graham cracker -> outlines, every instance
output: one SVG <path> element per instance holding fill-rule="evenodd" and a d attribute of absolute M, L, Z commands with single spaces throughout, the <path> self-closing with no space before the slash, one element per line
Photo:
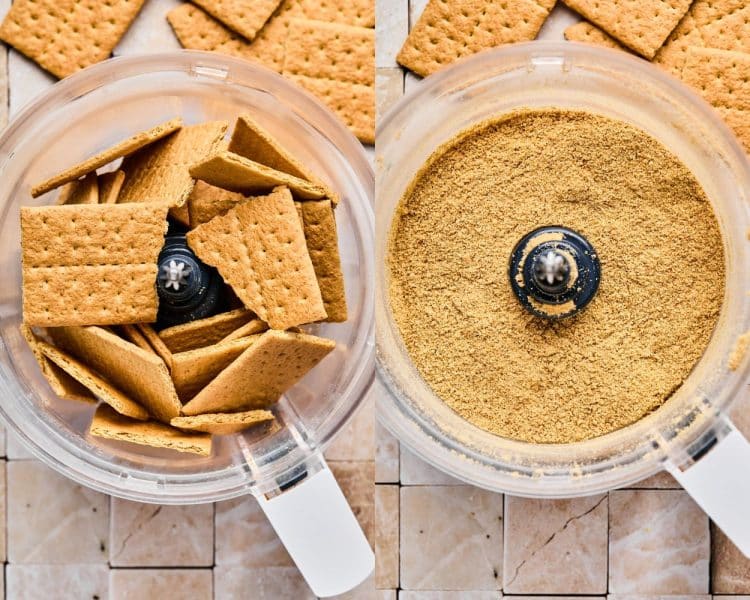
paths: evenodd
<path fill-rule="evenodd" d="M 183 414 L 189 416 L 202 414 L 266 408 L 277 401 L 283 393 L 297 383 L 307 372 L 318 364 L 336 346 L 334 341 L 304 334 L 270 330 L 265 333 L 209 383 L 189 402 L 183 407 Z"/>
<path fill-rule="evenodd" d="M 252 344 L 256 341 L 256 337 L 246 337 L 184 352 L 173 354 L 173 362 L 172 377 L 180 399 L 185 402 L 193 397 L 226 367 Z"/>
<path fill-rule="evenodd" d="M 188 200 L 181 206 L 176 206 L 170 207 L 169 212 L 170 217 L 174 219 L 187 227 L 190 227 L 190 223 L 189 210 L 188 205 L 189 197 L 188 195 Z"/>
<path fill-rule="evenodd" d="M 304 165 L 250 115 L 246 114 L 240 116 L 237 121 L 228 146 L 229 151 L 274 169 L 313 183 L 324 189 L 327 196 L 336 204 L 338 200 L 338 196 Z"/>
<path fill-rule="evenodd" d="M 177 353 L 195 349 L 217 343 L 239 327 L 254 318 L 254 313 L 243 308 L 234 310 L 164 329 L 159 332 L 160 338 L 170 352 Z"/>
<path fill-rule="evenodd" d="M 125 182 L 118 199 L 118 203 L 142 202 L 163 204 L 169 206 L 181 206 L 187 201 L 195 182 L 187 169 L 193 164 L 203 159 L 214 151 L 222 141 L 229 124 L 224 121 L 213 121 L 184 127 L 173 135 L 135 153 L 124 159 L 121 169 L 126 173 Z"/>
<path fill-rule="evenodd" d="M 99 202 L 103 204 L 112 204 L 117 203 L 118 198 L 124 182 L 125 174 L 122 170 L 115 171 L 103 174 L 98 176 L 99 192 Z"/>
<path fill-rule="evenodd" d="M 471 55 L 486 49 L 517 42 L 533 40 L 555 4 L 555 0 L 488 0 L 480 2 L 473 0 L 430 0 L 420 18 L 409 34 L 397 57 L 399 63 L 419 75 L 427 76 L 463 57 Z"/>
<path fill-rule="evenodd" d="M 686 62 L 682 72 L 682 78 L 685 83 L 691 86 L 720 113 L 725 122 L 732 128 L 746 150 L 750 152 L 750 54 L 731 51 L 692 47 L 688 50 Z"/>
<path fill-rule="evenodd" d="M 119 328 L 123 337 L 140 348 L 148 352 L 155 353 L 155 352 L 147 340 L 135 325 L 123 325 Z"/>
<path fill-rule="evenodd" d="M 166 423 L 179 414 L 181 405 L 166 366 L 155 353 L 144 350 L 113 333 L 99 327 L 65 327 L 49 329 L 49 334 L 57 346 L 94 369 L 129 397 L 137 399 L 151 414 L 154 418 Z"/>
<path fill-rule="evenodd" d="M 628 51 L 628 49 L 612 37 L 602 30 L 589 22 L 583 21 L 570 26 L 564 30 L 564 36 L 566 40 L 614 49 Z"/>
<path fill-rule="evenodd" d="M 187 433 L 167 425 L 151 421 L 145 422 L 132 420 L 119 414 L 106 405 L 100 405 L 97 409 L 89 429 L 91 435 L 97 437 L 159 448 L 163 448 L 206 456 L 210 456 L 212 449 L 212 440 L 210 435 L 199 433 Z"/>
<path fill-rule="evenodd" d="M 189 213 L 189 220 L 192 226 L 195 227 L 210 220 L 215 216 L 222 214 L 237 203 L 245 199 L 243 194 L 226 190 L 209 184 L 198 179 L 188 199 L 187 205 Z"/>
<path fill-rule="evenodd" d="M 121 157 L 126 156 L 174 132 L 182 127 L 182 118 L 175 118 L 146 131 L 134 135 L 110 147 L 39 184 L 34 186 L 31 191 L 31 195 L 35 198 L 64 184 L 75 180 Z"/>
<path fill-rule="evenodd" d="M 326 321 L 333 322 L 342 322 L 347 320 L 347 309 L 343 273 L 342 275 L 338 246 L 338 241 L 334 210 L 330 200 L 297 203 L 303 219 L 305 239 L 316 276 L 327 315 Z"/>
<path fill-rule="evenodd" d="M 172 426 L 185 430 L 198 431 L 219 435 L 230 435 L 260 424 L 270 424 L 274 419 L 274 414 L 266 410 L 254 410 L 236 413 L 222 413 L 206 414 L 188 417 L 177 417 L 171 421 Z"/>
<path fill-rule="evenodd" d="M 188 232 L 187 243 L 202 261 L 217 268 L 224 281 L 229 284 L 245 306 L 273 328 L 283 330 L 296 325 L 325 319 L 326 315 L 320 291 L 291 194 L 287 188 L 280 187 L 271 194 L 240 203 L 226 213 Z"/>
<path fill-rule="evenodd" d="M 23 302 L 24 320 L 30 325 L 51 326 L 89 324 L 116 324 L 156 321 L 158 298 L 156 289 L 157 259 L 162 247 L 167 226 L 166 208 L 153 205 L 87 205 L 21 207 L 21 232 L 23 275 Z"/>
<path fill-rule="evenodd" d="M 139 404 L 131 399 L 98 375 L 86 365 L 63 352 L 51 345 L 44 342 L 39 342 L 40 349 L 46 357 L 119 413 L 134 419 L 144 421 L 150 418 L 148 411 Z"/>
<path fill-rule="evenodd" d="M 322 2 L 318 0 L 297 0 L 292 2 L 287 2 L 288 9 L 287 14 L 291 17 L 298 16 L 333 23 L 340 23 L 362 27 L 374 28 L 376 23 L 375 18 L 375 3 L 371 0 L 326 0 Z"/>
<path fill-rule="evenodd" d="M 0 27 L 0 38 L 37 63 L 43 68 L 59 78 L 65 77 L 81 69 L 108 58 L 119 41 L 137 15 L 145 0 L 110 0 L 103 2 L 96 0 L 14 0 Z"/>
<path fill-rule="evenodd" d="M 253 319 L 232 332 L 222 339 L 220 343 L 227 342 L 263 332 L 268 329 L 268 325 L 259 319 Z"/>
<path fill-rule="evenodd" d="M 296 197 L 302 199 L 317 199 L 325 197 L 326 191 L 323 187 L 271 168 L 223 149 L 190 167 L 190 175 L 212 185 L 231 191 L 247 194 L 267 193 L 277 186 L 287 186 Z"/>
<path fill-rule="evenodd" d="M 172 353 L 164 343 L 152 326 L 148 324 L 141 323 L 136 325 L 143 337 L 147 340 L 153 350 L 164 362 L 169 370 L 171 371 L 172 367 Z"/>
<path fill-rule="evenodd" d="M 44 377 L 55 394 L 62 399 L 78 401 L 93 404 L 97 401 L 88 389 L 47 358 L 40 348 L 41 341 L 24 322 L 20 327 L 21 332 L 31 349 Z"/>
<path fill-rule="evenodd" d="M 255 37 L 258 31 L 262 28 L 278 7 L 281 0 L 194 0 L 195 3 L 215 18 L 231 29 L 250 41 Z"/>
<path fill-rule="evenodd" d="M 99 203 L 99 188 L 96 172 L 87 174 L 83 179 L 70 182 L 64 185 L 61 190 L 56 201 L 56 205 L 93 204 Z"/>

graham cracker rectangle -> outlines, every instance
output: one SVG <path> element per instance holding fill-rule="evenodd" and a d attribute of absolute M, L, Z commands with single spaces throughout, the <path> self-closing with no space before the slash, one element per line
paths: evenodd
<path fill-rule="evenodd" d="M 152 347 L 140 331 L 135 325 L 122 325 L 119 329 L 122 333 L 122 337 L 123 337 L 140 348 L 148 352 L 155 353 Z"/>
<path fill-rule="evenodd" d="M 236 192 L 232 192 L 209 184 L 198 179 L 188 199 L 187 205 L 189 213 L 189 219 L 193 228 L 210 220 L 215 216 L 223 214 L 237 203 L 245 199 L 243 194 Z"/>
<path fill-rule="evenodd" d="M 217 343 L 241 326 L 254 318 L 255 314 L 245 308 L 241 308 L 164 329 L 159 332 L 159 336 L 169 350 L 173 353 L 183 352 Z"/>
<path fill-rule="evenodd" d="M 222 23 L 248 40 L 252 40 L 280 5 L 280 0 L 194 0 L 195 3 Z"/>
<path fill-rule="evenodd" d="M 427 76 L 454 62 L 459 59 L 487 49 L 511 43 L 534 40 L 556 1 L 554 0 L 488 0 L 481 2 L 474 0 L 430 0 L 420 18 L 409 34 L 397 57 L 399 63 L 419 75 Z"/>
<path fill-rule="evenodd" d="M 687 12 L 693 0 L 640 0 L 636 2 L 628 0 L 563 0 L 567 6 L 581 14 L 588 20 L 605 31 L 624 45 L 651 60 Z"/>
<path fill-rule="evenodd" d="M 273 328 L 283 330 L 293 326 L 325 319 L 326 315 L 320 291 L 291 194 L 287 188 L 280 187 L 271 194 L 240 203 L 226 213 L 188 232 L 187 237 L 188 244 L 203 262 L 215 267 L 248 309 Z"/>
<path fill-rule="evenodd" d="M 336 346 L 334 341 L 305 334 L 269 330 L 265 333 L 209 383 L 189 402 L 183 407 L 183 414 L 189 416 L 203 414 L 267 408 L 278 400 L 284 392 L 297 383 L 307 372 L 318 364 Z"/>
<path fill-rule="evenodd" d="M 21 332 L 31 349 L 44 377 L 47 381 L 55 394 L 62 399 L 77 401 L 91 404 L 96 403 L 96 399 L 88 389 L 47 358 L 41 349 L 41 342 L 28 325 L 23 323 L 20 328 Z"/>
<path fill-rule="evenodd" d="M 88 204 L 21 208 L 21 232 L 23 275 L 23 300 L 24 320 L 30 325 L 52 326 L 86 324 L 117 324 L 155 321 L 158 308 L 158 296 L 156 291 L 157 259 L 162 247 L 167 226 L 165 207 L 144 205 L 132 206 Z"/>
<path fill-rule="evenodd" d="M 117 203 L 143 202 L 163 204 L 167 206 L 182 206 L 187 200 L 195 183 L 189 171 L 189 167 L 212 153 L 222 141 L 229 124 L 224 121 L 213 121 L 184 127 L 173 135 L 135 153 L 129 156 L 124 160 L 121 168 L 127 175 Z"/>
<path fill-rule="evenodd" d="M 83 179 L 73 181 L 68 183 L 63 186 L 56 200 L 56 205 L 95 204 L 99 203 L 99 188 L 96 172 L 87 174 Z"/>
<path fill-rule="evenodd" d="M 65 77 L 79 70 L 108 58 L 119 41 L 137 15 L 145 0 L 108 0 L 104 2 L 97 0 L 14 0 L 0 27 L 0 38 L 34 61 L 46 70 L 59 78 Z"/>
<path fill-rule="evenodd" d="M 320 289 L 327 315 L 326 321 L 333 322 L 343 322 L 347 320 L 347 309 L 344 282 L 340 261 L 335 216 L 332 203 L 328 200 L 297 203 L 303 219 L 305 237 L 307 246 Z"/>
<path fill-rule="evenodd" d="M 195 164 L 190 169 L 190 174 L 194 177 L 215 186 L 231 191 L 247 194 L 256 194 L 269 192 L 278 186 L 287 186 L 295 196 L 301 199 L 317 199 L 325 196 L 326 190 L 320 186 L 263 165 L 228 151 L 222 150 Z"/>
<path fill-rule="evenodd" d="M 354 26 L 375 28 L 375 2 L 371 0 L 326 0 L 322 2 L 318 0 L 287 0 L 288 16 L 298 16 L 333 23 L 340 23 Z"/>
<path fill-rule="evenodd" d="M 164 362 L 169 370 L 171 371 L 172 367 L 172 353 L 164 343 L 152 326 L 148 324 L 141 323 L 136 325 L 136 326 L 142 335 L 148 342 L 153 350 Z"/>
<path fill-rule="evenodd" d="M 116 171 L 107 173 L 98 176 L 99 194 L 99 202 L 103 204 L 116 204 L 124 182 L 125 174 L 121 169 Z"/>
<path fill-rule="evenodd" d="M 188 417 L 178 417 L 172 420 L 171 425 L 180 429 L 191 431 L 199 431 L 219 435 L 228 435 L 242 431 L 251 427 L 263 424 L 270 424 L 274 419 L 274 414 L 266 410 L 253 410 L 236 413 L 222 413 L 206 414 Z"/>
<path fill-rule="evenodd" d="M 619 50 L 629 51 L 626 47 L 602 30 L 594 25 L 585 21 L 583 21 L 570 26 L 564 30 L 564 36 L 566 40 L 577 42 Z"/>
<path fill-rule="evenodd" d="M 132 420 L 119 414 L 106 405 L 100 405 L 97 409 L 89 429 L 91 435 L 97 437 L 159 448 L 163 448 L 206 456 L 210 456 L 212 449 L 212 440 L 210 434 L 194 433 L 187 433 L 173 427 L 152 421 L 145 422 Z"/>
<path fill-rule="evenodd" d="M 179 414 L 181 405 L 166 366 L 155 353 L 144 350 L 113 333 L 99 327 L 63 327 L 49 329 L 49 334 L 57 346 L 94 369 L 129 397 L 136 399 L 148 410 L 153 417 L 166 423 Z"/>
<path fill-rule="evenodd" d="M 119 413 L 134 419 L 144 421 L 149 419 L 148 411 L 98 375 L 86 365 L 47 343 L 40 342 L 40 349 L 46 357 L 89 390 Z"/>
<path fill-rule="evenodd" d="M 108 148 L 39 184 L 35 185 L 31 191 L 31 195 L 35 198 L 64 184 L 78 179 L 83 176 L 94 171 L 118 158 L 128 155 L 172 133 L 182 127 L 182 118 L 175 118 L 146 131 L 134 135 Z"/>
<path fill-rule="evenodd" d="M 686 62 L 682 72 L 682 80 L 692 87 L 717 109 L 729 126 L 733 128 L 746 150 L 750 152 L 750 54 L 723 50 L 693 47 L 688 50 Z"/>
<path fill-rule="evenodd" d="M 257 337 L 245 337 L 235 340 L 216 344 L 197 349 L 179 353 L 173 355 L 173 362 L 172 377 L 179 396 L 182 401 L 186 402 L 194 396 L 255 341 Z"/>
<path fill-rule="evenodd" d="M 268 329 L 268 325 L 259 319 L 254 319 L 249 321 L 222 339 L 220 343 L 227 342 L 264 332 Z"/>

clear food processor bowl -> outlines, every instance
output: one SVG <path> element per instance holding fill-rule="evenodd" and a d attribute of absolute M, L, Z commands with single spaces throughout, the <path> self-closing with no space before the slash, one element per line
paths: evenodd
<path fill-rule="evenodd" d="M 748 384 L 748 356 L 734 372 L 726 364 L 739 336 L 750 329 L 750 262 L 749 221 L 750 166 L 736 139 L 709 106 L 679 82 L 652 65 L 624 53 L 571 43 L 534 42 L 483 52 L 427 79 L 383 117 L 377 130 L 376 275 L 377 372 L 387 392 L 378 398 L 378 416 L 385 426 L 424 460 L 460 479 L 488 489 L 532 497 L 571 497 L 597 493 L 636 482 L 667 466 L 687 488 L 686 476 L 699 472 L 691 467 L 701 465 L 703 480 L 710 469 L 717 479 L 708 485 L 729 497 L 735 492 L 750 502 L 750 486 L 728 468 L 708 467 L 721 453 L 746 468 L 750 465 L 750 448 L 726 419 L 728 408 Z M 519 108 L 556 107 L 585 110 L 630 123 L 662 142 L 692 170 L 710 198 L 723 234 L 726 260 L 727 286 L 721 316 L 704 355 L 677 393 L 659 410 L 631 426 L 596 439 L 565 445 L 538 445 L 497 437 L 466 422 L 437 397 L 416 370 L 402 342 L 390 309 L 387 258 L 388 240 L 395 209 L 410 181 L 436 148 L 473 124 Z M 750 553 L 750 524 L 745 523 L 744 549 Z M 713 501 L 690 489 L 697 501 L 706 508 Z M 724 511 L 737 519 L 737 504 Z"/>
<path fill-rule="evenodd" d="M 284 492 L 298 482 L 328 476 L 321 452 L 359 406 L 374 379 L 374 347 L 373 174 L 362 146 L 329 111 L 306 93 L 269 70 L 244 61 L 213 54 L 187 51 L 116 59 L 94 66 L 57 84 L 22 111 L 0 138 L 0 270 L 4 278 L 0 290 L 0 414 L 8 427 L 40 460 L 77 482 L 100 491 L 132 500 L 168 504 L 212 502 L 251 492 L 262 501 L 293 496 Z M 347 323 L 304 326 L 305 331 L 336 340 L 336 349 L 283 397 L 274 410 L 281 428 L 268 435 L 246 434 L 215 437 L 213 454 L 207 458 L 92 438 L 86 434 L 94 408 L 57 398 L 49 388 L 19 330 L 22 317 L 19 206 L 50 204 L 52 195 L 31 199 L 30 186 L 131 135 L 180 115 L 187 124 L 219 119 L 232 121 L 249 111 L 263 126 L 341 195 L 336 215 L 349 315 Z"/>

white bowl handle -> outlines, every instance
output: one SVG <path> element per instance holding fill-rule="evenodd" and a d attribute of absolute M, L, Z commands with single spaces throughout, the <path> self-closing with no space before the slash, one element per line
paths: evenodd
<path fill-rule="evenodd" d="M 366 579 L 374 569 L 375 557 L 363 532 L 339 486 L 324 461 L 321 469 L 315 473 L 306 477 L 291 488 L 269 499 L 262 494 L 257 497 L 261 507 L 287 550 L 315 595 L 321 597 L 329 597 L 349 591 Z"/>
<path fill-rule="evenodd" d="M 707 451 L 688 466 L 681 467 L 671 461 L 666 464 L 667 469 L 708 515 L 746 557 L 750 558 L 750 443 L 732 424 L 727 422 L 726 434 L 715 442 Z"/>

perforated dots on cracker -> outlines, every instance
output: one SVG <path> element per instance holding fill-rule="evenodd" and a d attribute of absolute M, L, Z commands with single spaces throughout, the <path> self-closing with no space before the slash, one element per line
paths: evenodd
<path fill-rule="evenodd" d="M 250 42 L 265 24 L 280 4 L 280 0 L 194 0 L 195 3 L 232 30 L 240 34 Z"/>
<path fill-rule="evenodd" d="M 627 50 L 624 46 L 601 29 L 590 23 L 583 21 L 567 27 L 564 32 L 564 36 L 566 40 L 584 43 L 597 46 L 620 50 Z"/>

